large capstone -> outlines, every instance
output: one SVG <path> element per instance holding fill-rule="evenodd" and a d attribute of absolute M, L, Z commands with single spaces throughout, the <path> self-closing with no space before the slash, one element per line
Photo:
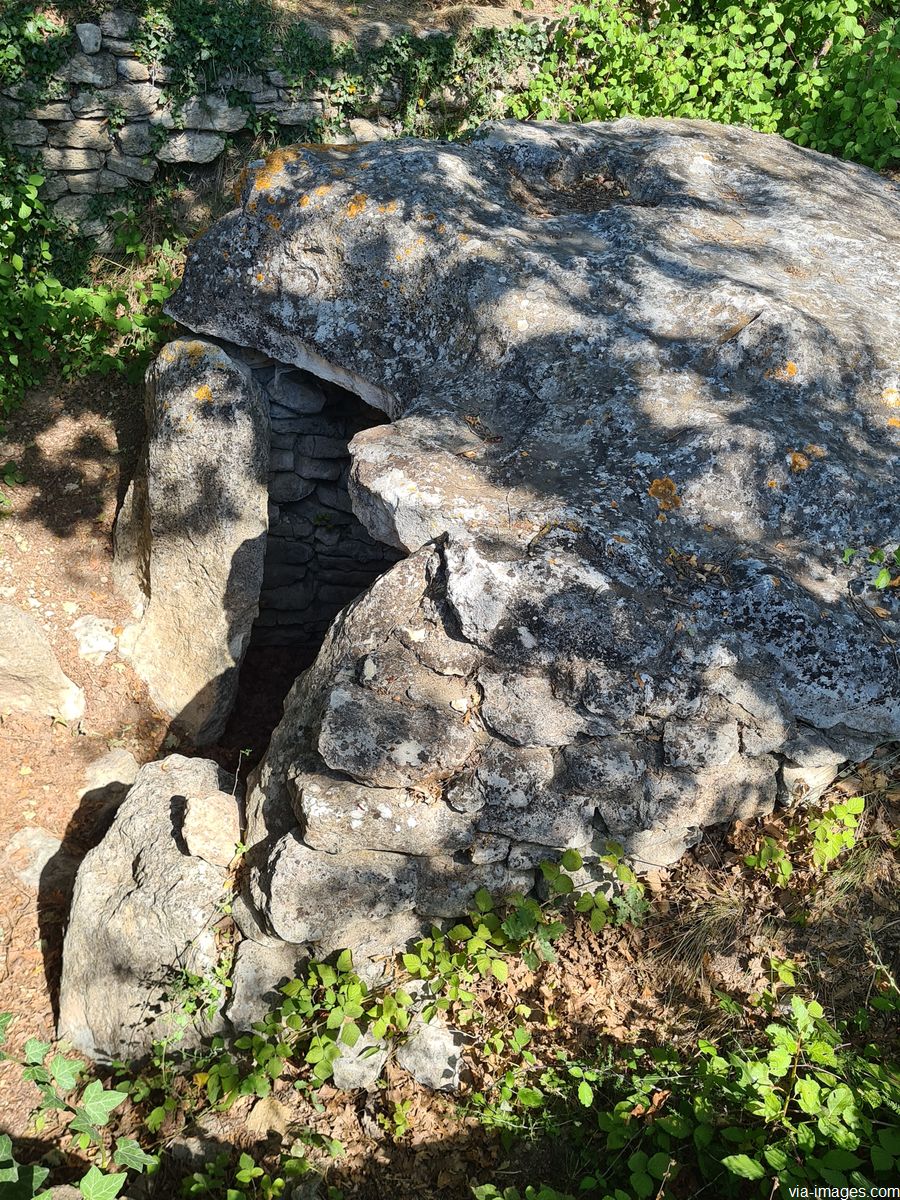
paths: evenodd
<path fill-rule="evenodd" d="M 314 665 L 297 681 L 248 797 L 249 899 L 264 933 L 319 948 L 394 946 L 417 925 L 460 911 L 480 885 L 500 893 L 526 888 L 542 855 L 613 836 L 642 864 L 671 863 L 712 824 L 769 811 L 788 771 L 830 766 L 900 734 L 898 589 L 873 587 L 876 571 L 846 547 L 894 549 L 900 517 L 896 479 L 900 373 L 900 189 L 871 172 L 747 130 L 691 121 L 629 120 L 589 125 L 494 123 L 469 146 L 403 141 L 354 148 L 281 150 L 244 176 L 239 206 L 194 244 L 169 313 L 195 332 L 252 349 L 290 371 L 346 389 L 391 418 L 353 436 L 348 501 L 373 540 L 406 555 L 333 621 Z M 198 359 L 192 387 L 206 380 Z"/>

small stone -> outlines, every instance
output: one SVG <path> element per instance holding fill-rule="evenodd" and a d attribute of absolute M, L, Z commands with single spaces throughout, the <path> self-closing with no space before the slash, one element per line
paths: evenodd
<path fill-rule="evenodd" d="M 79 800 L 89 797 L 93 800 L 101 798 L 105 801 L 123 798 L 136 777 L 139 769 L 139 765 L 133 755 L 123 748 L 113 748 L 89 764 L 84 773 L 82 786 L 78 793 Z"/>
<path fill-rule="evenodd" d="M 162 94 L 159 88 L 147 82 L 121 82 L 114 88 L 110 88 L 106 98 L 108 106 L 123 111 L 127 117 L 145 117 L 156 112 Z"/>
<path fill-rule="evenodd" d="M 216 134 L 194 131 L 187 131 L 171 136 L 159 150 L 157 156 L 162 162 L 183 162 L 206 163 L 211 161 L 224 151 L 225 139 Z"/>
<path fill-rule="evenodd" d="M 112 87 L 116 80 L 116 67 L 115 60 L 110 54 L 91 54 L 78 53 L 71 57 L 61 70 L 57 73 L 57 77 L 73 83 L 83 83 L 104 88 Z"/>
<path fill-rule="evenodd" d="M 75 30 L 82 51 L 87 55 L 95 55 L 100 49 L 102 33 L 99 26 L 92 23 L 76 23 Z"/>
<path fill-rule="evenodd" d="M 69 190 L 74 194 L 105 194 L 128 187 L 128 181 L 120 174 L 106 170 L 67 175 L 66 180 Z"/>
<path fill-rule="evenodd" d="M 122 57 L 117 59 L 117 73 L 120 78 L 130 82 L 144 82 L 149 80 L 150 74 L 149 69 L 143 64 L 134 59 Z"/>
<path fill-rule="evenodd" d="M 333 1063 L 332 1085 L 341 1091 L 372 1090 L 378 1081 L 387 1058 L 388 1048 L 385 1040 L 373 1038 L 370 1033 L 364 1033 L 352 1048 L 342 1044 L 340 1056 Z"/>
<path fill-rule="evenodd" d="M 187 130 L 202 130 L 224 132 L 234 132 L 244 128 L 248 119 L 248 113 L 243 109 L 230 106 L 223 97 L 211 95 L 193 97 L 184 106 L 181 114 L 184 126 Z"/>
<path fill-rule="evenodd" d="M 279 990 L 284 983 L 295 978 L 300 966 L 307 956 L 303 947 L 284 943 L 265 945 L 245 938 L 238 946 L 231 974 L 233 985 L 232 996 L 225 1014 L 237 1033 L 249 1031 L 254 1023 L 260 1021 L 284 1000 Z"/>
<path fill-rule="evenodd" d="M 149 122 L 128 122 L 116 133 L 116 139 L 120 152 L 125 155 L 142 156 L 151 153 L 153 148 Z"/>
<path fill-rule="evenodd" d="M 313 101 L 308 101 L 295 104 L 289 104 L 273 110 L 275 117 L 279 124 L 286 125 L 299 125 L 312 122 L 321 117 L 323 109 L 321 102 Z"/>
<path fill-rule="evenodd" d="M 189 853 L 217 866 L 228 866 L 234 857 L 240 838 L 240 820 L 239 807 L 235 797 L 224 792 L 213 792 L 201 797 L 189 797 L 186 803 L 182 834 Z"/>
<path fill-rule="evenodd" d="M 385 131 L 367 119 L 361 118 L 356 118 L 349 121 L 350 132 L 357 143 L 365 143 L 383 140 Z"/>
<path fill-rule="evenodd" d="M 100 27 L 104 36 L 115 38 L 127 38 L 137 29 L 138 19 L 135 14 L 122 10 L 116 9 L 104 12 L 100 18 Z"/>
<path fill-rule="evenodd" d="M 0 608 L 0 712 L 14 710 L 61 717 L 70 721 L 79 719 L 84 711 L 84 696 L 82 691 L 62 673 L 47 637 L 30 615 L 10 605 L 2 604 Z"/>
<path fill-rule="evenodd" d="M 35 827 L 27 827 L 17 832 L 7 844 L 0 861 L 15 874 L 22 885 L 33 891 L 52 889 L 64 890 L 74 876 L 77 864 L 73 857 L 63 852 L 61 840 L 43 829 Z"/>
<path fill-rule="evenodd" d="M 44 201 L 51 204 L 67 193 L 68 187 L 65 177 L 57 174 L 47 177 L 41 188 L 41 196 Z"/>
<path fill-rule="evenodd" d="M 9 141 L 15 145 L 26 146 L 35 146 L 44 143 L 48 136 L 46 128 L 36 120 L 23 119 L 5 123 L 4 130 Z"/>
<path fill-rule="evenodd" d="M 157 164 L 154 160 L 145 161 L 138 157 L 123 154 L 115 150 L 108 155 L 107 166 L 109 171 L 125 178 L 145 182 L 151 181 L 157 172 Z"/>
<path fill-rule="evenodd" d="M 100 666 L 105 660 L 107 655 L 117 649 L 117 639 L 113 631 L 113 625 L 111 621 L 87 613 L 72 624 L 71 629 L 77 639 L 80 656 L 93 665 Z"/>
<path fill-rule="evenodd" d="M 451 1029 L 437 1016 L 427 1023 L 417 1015 L 410 1024 L 406 1040 L 397 1050 L 396 1056 L 398 1064 L 411 1075 L 417 1082 L 434 1090 L 458 1090 L 462 1063 L 462 1052 L 466 1041 L 463 1035 Z"/>
<path fill-rule="evenodd" d="M 61 101 L 55 102 L 51 101 L 38 106 L 30 110 L 27 115 L 32 118 L 39 120 L 64 121 L 72 119 L 73 112 L 69 103 Z"/>
<path fill-rule="evenodd" d="M 49 170 L 84 171 L 98 169 L 103 165 L 103 155 L 97 150 L 45 147 L 41 150 L 41 156 L 44 167 Z"/>

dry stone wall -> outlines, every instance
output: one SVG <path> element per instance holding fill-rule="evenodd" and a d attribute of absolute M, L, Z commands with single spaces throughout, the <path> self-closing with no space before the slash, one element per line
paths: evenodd
<path fill-rule="evenodd" d="M 136 43 L 141 21 L 135 14 L 113 9 L 94 22 L 74 25 L 71 54 L 45 90 L 50 98 L 33 101 L 28 83 L 0 90 L 0 129 L 5 140 L 35 159 L 46 179 L 44 193 L 56 215 L 81 235 L 101 237 L 108 227 L 105 212 L 115 209 L 113 204 L 98 202 L 98 196 L 113 199 L 134 184 L 149 184 L 157 175 L 161 164 L 188 167 L 215 162 L 225 150 L 229 138 L 264 124 L 272 131 L 303 141 L 326 140 L 347 143 L 372 141 L 402 132 L 397 116 L 401 94 L 400 82 L 387 80 L 355 106 L 363 115 L 344 122 L 328 100 L 327 86 L 338 71 L 325 69 L 320 79 L 300 88 L 291 85 L 278 49 L 251 71 L 220 72 L 204 93 L 176 99 L 169 70 L 139 61 Z M 465 99 L 443 91 L 428 106 L 455 111 L 465 107 Z"/>
<path fill-rule="evenodd" d="M 395 549 L 375 541 L 353 513 L 348 492 L 350 465 L 349 441 L 358 431 L 386 422 L 385 414 L 370 407 L 349 391 L 295 368 L 229 345 L 228 352 L 248 363 L 269 405 L 271 428 L 268 486 L 268 533 L 258 615 L 253 634 L 256 645 L 304 646 L 315 653 L 334 617 L 401 556 Z"/>

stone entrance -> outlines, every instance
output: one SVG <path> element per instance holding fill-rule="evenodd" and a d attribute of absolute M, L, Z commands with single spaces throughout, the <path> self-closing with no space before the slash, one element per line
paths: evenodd
<path fill-rule="evenodd" d="M 267 361 L 252 368 L 270 404 L 271 438 L 268 484 L 269 495 L 268 530 L 259 616 L 254 627 L 250 646 L 288 646 L 313 658 L 329 625 L 338 613 L 402 555 L 373 539 L 353 513 L 347 489 L 350 466 L 349 442 L 359 430 L 387 422 L 387 417 L 345 389 L 300 370 Z"/>

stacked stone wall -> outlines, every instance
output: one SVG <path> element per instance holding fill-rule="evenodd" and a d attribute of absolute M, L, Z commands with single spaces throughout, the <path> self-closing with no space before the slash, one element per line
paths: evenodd
<path fill-rule="evenodd" d="M 284 645 L 316 652 L 333 618 L 402 556 L 392 548 L 374 541 L 352 511 L 348 490 L 350 459 L 348 443 L 358 431 L 386 422 L 388 418 L 347 390 L 300 370 L 228 345 L 228 353 L 249 365 L 269 404 L 271 427 L 268 532 L 259 614 L 252 637 L 256 646 Z"/>
<path fill-rule="evenodd" d="M 230 137 L 249 133 L 261 122 L 297 141 L 320 141 L 326 128 L 328 141 L 349 143 L 370 141 L 399 134 L 400 80 L 384 80 L 371 95 L 358 97 L 357 117 L 344 121 L 328 100 L 328 89 L 340 73 L 333 67 L 303 87 L 291 86 L 279 48 L 249 72 L 221 72 L 203 93 L 176 100 L 172 95 L 170 71 L 139 61 L 136 46 L 140 20 L 135 14 L 113 9 L 94 22 L 79 23 L 73 27 L 71 53 L 36 100 L 29 82 L 0 90 L 0 128 L 4 139 L 26 155 L 32 155 L 45 178 L 44 195 L 58 217 L 81 235 L 101 237 L 109 227 L 105 213 L 116 205 L 98 202 L 98 197 L 114 198 L 133 185 L 153 182 L 162 163 L 187 168 L 216 161 L 223 153 Z M 466 97 L 442 87 L 425 105 L 435 112 L 461 113 L 467 106 Z"/>

